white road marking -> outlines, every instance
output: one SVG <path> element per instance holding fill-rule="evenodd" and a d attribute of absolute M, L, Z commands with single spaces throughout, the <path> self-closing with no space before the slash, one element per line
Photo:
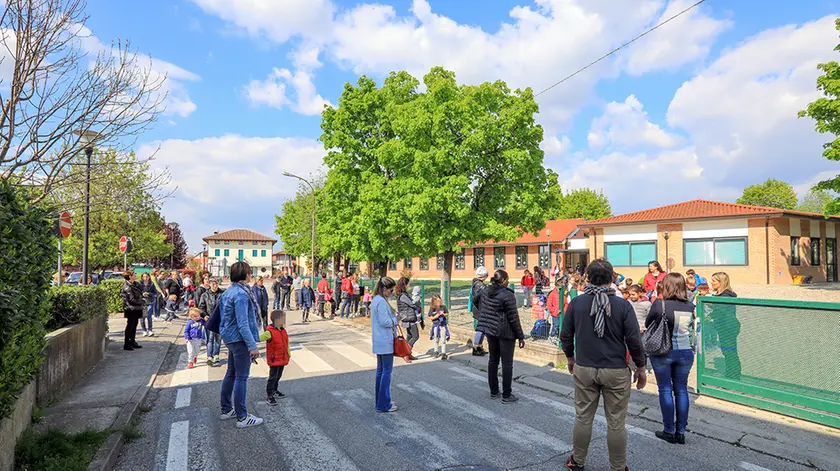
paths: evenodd
<path fill-rule="evenodd" d="M 518 396 L 553 408 L 559 411 L 570 414 L 572 421 L 577 413 L 574 407 L 546 397 L 526 392 L 520 390 L 516 392 Z M 627 424 L 626 427 L 628 432 L 653 439 L 657 439 L 654 433 L 642 428 Z M 449 369 L 468 378 L 483 382 L 487 381 L 487 378 L 457 367 L 453 367 Z M 593 420 L 605 426 L 607 423 L 604 416 L 600 414 L 596 414 Z"/>
<path fill-rule="evenodd" d="M 201 383 L 205 383 L 209 381 L 209 366 L 204 362 L 198 362 L 193 369 L 187 369 L 187 353 L 182 353 L 179 358 L 176 370 L 173 374 L 170 387 L 188 386 Z"/>
<path fill-rule="evenodd" d="M 300 344 L 292 344 L 295 348 L 292 353 L 291 360 L 293 362 L 301 368 L 304 372 L 309 373 L 327 371 L 334 371 L 334 368 L 327 363 L 310 350 Z"/>
<path fill-rule="evenodd" d="M 746 462 L 741 461 L 739 465 L 740 468 L 750 471 L 771 471 L 770 469 L 766 468 Z"/>
<path fill-rule="evenodd" d="M 530 448 L 541 446 L 553 449 L 570 450 L 571 446 L 532 427 L 510 420 L 440 388 L 433 386 L 423 381 L 414 383 L 416 388 L 437 399 L 436 403 L 449 409 L 452 414 L 465 415 L 471 415 L 494 425 L 493 430 L 496 434 L 508 441 Z M 397 385 L 403 389 L 402 385 Z"/>
<path fill-rule="evenodd" d="M 324 433 L 316 423 L 307 417 L 307 413 L 297 405 L 294 399 L 286 397 L 280 407 L 272 408 L 262 405 L 257 407 L 262 408 L 266 419 L 265 424 L 270 430 L 270 435 L 278 447 L 282 448 L 285 462 L 291 470 L 296 471 L 328 469 L 341 470 L 359 470 L 356 466 L 344 452 Z"/>
<path fill-rule="evenodd" d="M 374 422 L 374 426 L 378 428 L 385 436 L 396 438 L 398 442 L 413 443 L 424 441 L 430 446 L 421 448 L 425 450 L 431 450 L 431 457 L 428 466 L 435 469 L 444 468 L 460 461 L 458 453 L 443 440 L 437 436 L 436 431 L 430 430 L 398 413 L 392 414 L 381 414 L 384 420 Z M 360 389 L 332 392 L 333 396 L 341 400 L 347 408 L 359 412 L 363 411 L 353 400 L 354 398 L 368 403 L 372 410 L 375 400 L 372 392 Z"/>
<path fill-rule="evenodd" d="M 325 345 L 329 348 L 361 367 L 369 368 L 378 366 L 376 358 L 343 342 L 335 342 Z"/>
<path fill-rule="evenodd" d="M 177 390 L 177 394 L 175 402 L 175 408 L 178 409 L 190 406 L 191 398 L 192 388 L 188 387 L 186 388 L 181 388 Z"/>
<path fill-rule="evenodd" d="M 184 471 L 188 469 L 189 421 L 181 421 L 172 423 L 170 431 L 168 449 L 167 454 L 166 471 Z"/>

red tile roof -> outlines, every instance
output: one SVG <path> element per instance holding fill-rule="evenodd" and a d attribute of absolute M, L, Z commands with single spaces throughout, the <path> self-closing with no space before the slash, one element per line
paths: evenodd
<path fill-rule="evenodd" d="M 582 217 L 575 219 L 551 220 L 546 221 L 546 227 L 538 232 L 536 236 L 532 233 L 526 233 L 514 241 L 503 241 L 489 242 L 485 244 L 477 244 L 475 246 L 511 244 L 533 244 L 540 243 L 544 244 L 548 242 L 549 238 L 547 231 L 551 230 L 550 241 L 558 242 L 565 239 L 576 230 L 579 225 L 586 221 Z"/>
<path fill-rule="evenodd" d="M 789 216 L 815 218 L 825 218 L 822 214 L 786 210 L 782 209 L 697 199 L 689 201 L 606 218 L 582 223 L 580 227 L 595 227 L 636 223 L 656 222 L 680 220 L 724 218 L 758 216 Z M 833 220 L 840 220 L 838 217 L 832 217 Z"/>
<path fill-rule="evenodd" d="M 211 235 L 203 238 L 205 242 L 216 240 L 243 241 L 268 241 L 274 243 L 278 242 L 277 240 L 246 229 L 234 229 L 231 230 Z"/>

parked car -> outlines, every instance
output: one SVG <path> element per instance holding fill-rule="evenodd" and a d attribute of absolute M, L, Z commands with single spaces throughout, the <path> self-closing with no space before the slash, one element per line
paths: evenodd
<path fill-rule="evenodd" d="M 123 279 L 123 276 L 121 272 L 116 272 L 108 270 L 107 270 L 103 272 L 103 278 L 104 280 L 115 279 Z"/>
<path fill-rule="evenodd" d="M 79 285 L 79 283 L 82 278 L 82 272 L 70 272 L 67 276 L 64 283 L 70 285 Z M 96 273 L 91 273 L 90 276 L 91 276 L 92 284 L 98 285 L 102 279 L 100 275 Z"/>

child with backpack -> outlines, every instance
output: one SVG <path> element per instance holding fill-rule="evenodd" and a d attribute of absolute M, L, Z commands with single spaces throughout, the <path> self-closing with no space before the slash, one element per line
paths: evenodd
<path fill-rule="evenodd" d="M 184 337 L 186 342 L 188 357 L 188 363 L 187 368 L 190 369 L 194 368 L 197 361 L 197 356 L 200 351 L 202 342 L 205 338 L 205 334 L 204 330 L 205 322 L 202 318 L 200 310 L 196 308 L 191 308 L 188 313 L 189 318 L 184 329 Z"/>
<path fill-rule="evenodd" d="M 274 406 L 278 405 L 277 398 L 285 398 L 284 394 L 278 391 L 278 385 L 284 369 L 290 360 L 290 351 L 288 335 L 285 329 L 286 317 L 284 311 L 279 310 L 275 310 L 270 313 L 269 317 L 271 324 L 269 324 L 267 330 L 260 335 L 260 340 L 266 342 L 266 360 L 269 366 L 269 375 L 266 387 L 266 403 L 270 406 Z"/>
<path fill-rule="evenodd" d="M 450 340 L 450 333 L 448 327 L 448 310 L 442 303 L 441 295 L 432 295 L 428 316 L 432 323 L 430 339 L 435 341 L 435 358 L 439 357 L 443 360 L 447 360 L 446 346 L 446 342 Z"/>
<path fill-rule="evenodd" d="M 551 316 L 552 323 L 550 332 L 548 337 L 551 338 L 559 336 L 560 327 L 560 323 L 561 301 L 562 281 L 558 279 L 555 282 L 555 286 L 548 296 L 546 308 Z"/>

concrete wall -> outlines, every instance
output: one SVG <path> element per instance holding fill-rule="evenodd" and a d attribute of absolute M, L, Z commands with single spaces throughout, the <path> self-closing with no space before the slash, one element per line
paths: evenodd
<path fill-rule="evenodd" d="M 32 410 L 36 402 L 44 405 L 75 385 L 104 356 L 107 322 L 105 317 L 91 320 L 52 332 L 45 337 L 48 343 L 45 361 L 36 379 L 25 387 L 16 403 L 11 416 L 0 423 L 0 471 L 9 471 L 13 469 L 14 451 L 17 440 L 31 422 Z"/>
<path fill-rule="evenodd" d="M 89 320 L 83 323 L 60 329 L 50 333 L 46 337 L 48 344 L 45 361 L 41 368 L 37 378 L 37 399 L 39 403 L 46 404 L 74 385 L 97 364 L 104 354 L 107 323 L 107 319 L 103 317 Z"/>

